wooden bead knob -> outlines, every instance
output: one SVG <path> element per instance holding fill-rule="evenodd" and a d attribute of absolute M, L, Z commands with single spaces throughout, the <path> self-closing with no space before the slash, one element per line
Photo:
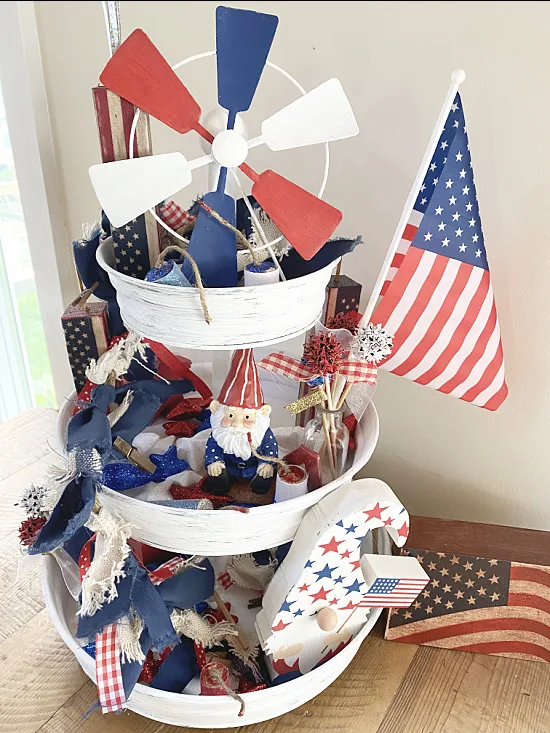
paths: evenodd
<path fill-rule="evenodd" d="M 321 630 L 326 631 L 332 631 L 336 627 L 338 620 L 338 615 L 331 607 L 327 607 L 322 609 L 318 612 L 316 617 L 317 623 Z"/>

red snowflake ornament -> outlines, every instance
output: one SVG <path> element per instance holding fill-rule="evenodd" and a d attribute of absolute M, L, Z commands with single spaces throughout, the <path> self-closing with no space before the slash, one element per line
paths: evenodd
<path fill-rule="evenodd" d="M 333 334 L 324 332 L 310 336 L 304 345 L 303 358 L 306 365 L 311 369 L 313 373 L 325 376 L 336 374 L 340 368 L 344 355 L 344 349 L 340 343 Z"/>
<path fill-rule="evenodd" d="M 29 546 L 33 544 L 38 534 L 47 521 L 44 517 L 28 517 L 27 519 L 23 520 L 19 528 L 19 538 L 22 545 Z"/>
<path fill-rule="evenodd" d="M 355 334 L 362 316 L 356 309 L 352 311 L 342 312 L 337 314 L 328 321 L 327 328 L 335 330 L 338 329 L 346 329 L 353 334 Z"/>

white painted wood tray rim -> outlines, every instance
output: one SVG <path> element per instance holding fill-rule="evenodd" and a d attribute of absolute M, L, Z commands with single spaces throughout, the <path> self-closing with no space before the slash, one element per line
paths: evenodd
<path fill-rule="evenodd" d="M 356 429 L 356 449 L 354 461 L 350 468 L 336 480 L 306 495 L 275 504 L 252 508 L 247 514 L 229 510 L 189 510 L 157 505 L 131 497 L 104 487 L 100 495 L 100 502 L 117 513 L 133 526 L 132 536 L 141 542 L 172 552 L 210 556 L 220 556 L 252 552 L 278 546 L 292 540 L 307 509 L 335 489 L 352 480 L 353 476 L 368 462 L 375 449 L 379 433 L 379 419 L 374 405 L 371 401 Z M 66 428 L 73 411 L 73 402 L 67 401 L 59 412 L 56 427 L 56 439 L 60 452 L 64 451 Z"/>

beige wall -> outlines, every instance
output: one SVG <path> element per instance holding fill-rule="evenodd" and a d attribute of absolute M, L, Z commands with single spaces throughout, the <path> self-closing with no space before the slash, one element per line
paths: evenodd
<path fill-rule="evenodd" d="M 547 215 L 550 196 L 550 47 L 548 43 L 549 2 L 241 2 L 236 5 L 279 14 L 280 26 L 270 55 L 309 88 L 334 75 L 342 80 L 362 129 L 358 138 L 333 145 L 331 173 L 326 198 L 344 211 L 343 233 L 363 233 L 366 244 L 346 259 L 345 270 L 363 282 L 365 300 L 376 276 L 447 89 L 451 70 L 462 66 L 469 75 L 462 88 L 486 240 L 502 328 L 510 396 L 498 413 L 492 414 L 390 375 L 382 374 L 375 399 L 381 422 L 380 443 L 366 473 L 387 480 L 412 512 L 550 529 L 550 500 L 548 448 L 550 444 L 549 315 L 549 249 Z M 68 229 L 78 237 L 81 223 L 97 217 L 97 205 L 86 173 L 89 165 L 100 160 L 90 90 L 106 60 L 106 43 L 100 2 L 36 2 L 50 106 L 64 180 Z M 121 2 L 123 33 L 143 26 L 171 62 L 214 47 L 214 2 Z M 254 152 L 251 161 L 259 167 L 270 165 L 305 186 L 314 187 L 322 169 L 319 153 L 311 149 L 285 155 Z M 261 119 L 293 98 L 291 89 L 268 70 L 247 120 L 250 134 L 257 134 Z M 214 63 L 209 59 L 185 70 L 184 79 L 206 110 L 215 101 Z M 153 134 L 156 153 L 179 149 L 193 157 L 201 153 L 192 134 L 184 140 L 155 122 Z"/>

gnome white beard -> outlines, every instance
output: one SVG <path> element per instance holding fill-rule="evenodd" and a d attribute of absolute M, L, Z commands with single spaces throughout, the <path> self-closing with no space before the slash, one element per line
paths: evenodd
<path fill-rule="evenodd" d="M 258 409 L 256 412 L 256 421 L 254 427 L 248 431 L 246 428 L 228 427 L 221 426 L 225 413 L 225 406 L 221 405 L 211 416 L 212 436 L 216 442 L 225 453 L 233 455 L 243 460 L 247 460 L 252 456 L 251 447 L 249 442 L 248 435 L 250 433 L 253 448 L 257 448 L 261 443 L 270 423 L 269 416 L 265 416 Z"/>

